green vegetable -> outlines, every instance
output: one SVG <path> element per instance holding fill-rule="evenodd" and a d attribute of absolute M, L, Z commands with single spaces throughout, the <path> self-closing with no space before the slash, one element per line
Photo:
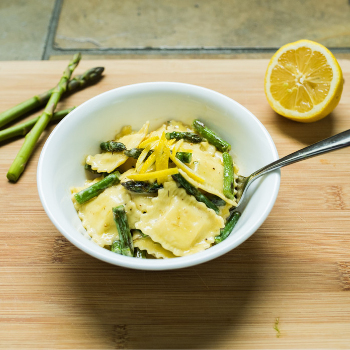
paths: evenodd
<path fill-rule="evenodd" d="M 199 143 L 203 141 L 203 138 L 198 135 L 194 133 L 188 132 L 180 132 L 172 131 L 174 132 L 166 133 L 165 135 L 167 140 L 174 139 L 178 140 L 183 139 L 191 143 Z"/>
<path fill-rule="evenodd" d="M 163 188 L 163 185 L 156 182 L 152 183 L 145 181 L 127 181 L 120 184 L 129 191 L 137 193 L 142 193 L 144 194 L 149 193 L 153 193 L 158 192 L 159 189 Z"/>
<path fill-rule="evenodd" d="M 46 104 L 49 99 L 56 88 L 53 88 L 39 95 L 33 97 L 5 111 L 0 114 L 0 127 L 1 127 L 18 118 L 29 112 L 30 112 Z M 73 92 L 78 89 L 83 88 L 88 85 L 94 83 L 101 78 L 101 76 L 104 70 L 104 67 L 96 67 L 86 71 L 86 72 L 81 75 L 75 77 L 69 81 L 67 87 L 66 92 Z"/>
<path fill-rule="evenodd" d="M 0 131 L 0 142 L 16 136 L 23 136 L 27 134 L 35 124 L 38 121 L 39 117 L 34 118 L 28 121 L 14 126 Z M 61 120 L 63 118 L 75 108 L 75 107 L 72 108 L 64 110 L 54 113 L 54 114 L 51 120 L 52 122 Z"/>
<path fill-rule="evenodd" d="M 119 142 L 112 141 L 108 141 L 106 142 L 102 142 L 100 145 L 101 150 L 109 152 L 120 152 L 126 150 L 126 146 L 123 143 Z"/>
<path fill-rule="evenodd" d="M 234 187 L 233 189 L 234 183 L 234 176 L 233 163 L 232 158 L 230 154 L 224 151 L 223 156 L 224 175 L 223 188 L 223 192 L 226 197 L 230 199 L 234 199 Z"/>
<path fill-rule="evenodd" d="M 215 195 L 208 193 L 206 195 L 210 201 L 214 203 L 215 205 L 220 206 L 224 206 L 226 205 L 226 201 L 219 197 Z"/>
<path fill-rule="evenodd" d="M 142 250 L 141 250 L 138 248 L 134 248 L 134 257 L 136 258 L 147 259 L 147 256 L 146 251 Z"/>
<path fill-rule="evenodd" d="M 218 214 L 219 213 L 219 209 L 214 203 L 209 200 L 207 196 L 206 196 L 196 188 L 189 183 L 181 174 L 172 175 L 173 178 L 178 184 L 184 188 L 189 195 L 193 195 L 197 200 L 197 201 L 202 202 L 209 208 L 213 210 Z"/>
<path fill-rule="evenodd" d="M 230 234 L 237 223 L 237 222 L 241 215 L 239 212 L 233 212 L 228 219 L 224 228 L 220 230 L 220 235 L 215 237 L 215 243 L 219 243 L 226 239 Z"/>
<path fill-rule="evenodd" d="M 144 148 L 132 148 L 134 149 L 126 150 L 125 149 L 124 154 L 131 158 L 138 159 Z M 177 152 L 176 155 L 177 158 L 184 163 L 190 163 L 192 159 L 192 154 L 189 152 Z M 145 159 L 146 160 L 154 151 L 155 150 L 150 150 L 147 155 Z"/>
<path fill-rule="evenodd" d="M 113 242 L 111 249 L 113 252 L 131 257 L 135 256 L 134 255 L 134 249 L 133 242 L 125 210 L 123 205 L 112 208 L 113 216 L 115 223 L 116 223 L 119 235 L 119 239 Z"/>
<path fill-rule="evenodd" d="M 193 121 L 193 126 L 196 131 L 203 137 L 207 139 L 208 142 L 216 147 L 219 151 L 223 152 L 227 152 L 231 149 L 231 145 L 222 139 L 213 131 L 204 125 L 204 123 L 197 119 Z"/>
<path fill-rule="evenodd" d="M 188 152 L 177 152 L 176 154 L 176 158 L 178 158 L 181 162 L 186 163 L 190 163 L 192 159 L 192 153 Z"/>
<path fill-rule="evenodd" d="M 93 198 L 97 196 L 101 193 L 107 188 L 112 186 L 120 181 L 119 179 L 120 173 L 116 171 L 110 174 L 100 181 L 90 186 L 75 194 L 75 198 L 79 204 L 82 204 Z"/>
<path fill-rule="evenodd" d="M 136 159 L 138 159 L 140 155 L 144 149 L 145 148 L 132 148 L 134 149 L 126 150 L 125 149 L 124 154 L 129 157 Z M 150 150 L 147 155 L 145 159 L 146 160 L 154 151 L 155 150 Z"/>
<path fill-rule="evenodd" d="M 148 235 L 144 234 L 141 230 L 137 229 L 131 229 L 131 232 L 134 234 L 138 234 L 142 237 L 144 238 L 149 237 Z"/>
<path fill-rule="evenodd" d="M 21 148 L 11 166 L 7 174 L 7 178 L 12 182 L 16 182 L 24 170 L 27 163 L 31 155 L 40 136 L 52 118 L 55 109 L 62 95 L 67 89 L 68 82 L 74 70 L 77 66 L 81 58 L 81 53 L 75 55 L 66 68 L 57 86 L 52 93 L 44 111 L 41 115 L 29 134 L 26 135 L 25 140 Z"/>

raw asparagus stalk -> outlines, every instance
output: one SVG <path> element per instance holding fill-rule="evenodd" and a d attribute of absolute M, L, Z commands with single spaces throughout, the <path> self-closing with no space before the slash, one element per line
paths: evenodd
<path fill-rule="evenodd" d="M 138 249 L 140 248 L 135 248 L 134 251 L 134 257 L 136 258 L 147 259 L 146 251 L 142 250 Z"/>
<path fill-rule="evenodd" d="M 69 80 L 74 70 L 77 66 L 81 58 L 81 54 L 77 53 L 69 63 L 64 72 L 55 90 L 53 91 L 44 111 L 32 129 L 31 132 L 26 135 L 25 140 L 22 146 L 10 168 L 7 174 L 7 178 L 12 182 L 16 182 L 22 173 L 30 156 L 33 151 L 37 141 L 51 119 L 55 109 L 64 91 L 66 91 Z"/>
<path fill-rule="evenodd" d="M 27 134 L 35 124 L 38 121 L 39 117 L 34 118 L 28 121 L 14 126 L 0 131 L 0 142 L 1 142 L 10 138 L 18 136 L 23 136 Z M 58 121 L 62 119 L 76 107 L 74 107 L 69 109 L 64 110 L 54 113 L 53 117 L 52 117 L 51 121 Z"/>
<path fill-rule="evenodd" d="M 101 193 L 107 188 L 112 186 L 120 181 L 119 176 L 120 178 L 120 172 L 116 171 L 110 174 L 100 181 L 90 186 L 75 194 L 75 198 L 79 204 L 82 204 L 93 198 L 97 196 Z"/>
<path fill-rule="evenodd" d="M 126 155 L 129 157 L 136 159 L 138 159 L 144 149 L 145 148 L 133 148 L 129 150 L 125 150 L 124 153 Z M 154 151 L 155 150 L 150 150 L 147 155 L 145 159 L 146 160 Z"/>
<path fill-rule="evenodd" d="M 53 88 L 41 94 L 35 96 L 1 113 L 0 114 L 0 127 L 1 127 L 18 118 L 29 112 L 34 110 L 44 105 L 49 99 L 51 95 L 56 88 Z M 104 70 L 104 67 L 96 67 L 88 70 L 84 73 L 75 77 L 69 81 L 67 88 L 67 92 L 72 92 L 94 83 L 101 78 L 101 76 Z"/>
<path fill-rule="evenodd" d="M 223 186 L 223 193 L 226 197 L 230 199 L 234 199 L 234 192 L 233 194 L 234 188 L 233 189 L 234 184 L 234 178 L 233 163 L 232 158 L 230 154 L 224 151 L 223 156 L 224 175 Z"/>
<path fill-rule="evenodd" d="M 188 132 L 180 132 L 172 131 L 174 132 L 166 133 L 165 135 L 168 140 L 173 139 L 179 140 L 182 139 L 191 143 L 199 143 L 203 141 L 203 138 L 198 135 L 194 133 Z"/>
<path fill-rule="evenodd" d="M 112 208 L 113 215 L 115 223 L 116 223 L 119 235 L 119 239 L 113 242 L 111 249 L 113 252 L 132 257 L 134 256 L 134 250 L 133 241 L 130 230 L 125 210 L 123 205 Z"/>
<path fill-rule="evenodd" d="M 207 196 L 206 196 L 196 188 L 189 183 L 181 174 L 174 174 L 176 175 L 172 175 L 173 179 L 184 188 L 189 195 L 193 195 L 197 200 L 197 201 L 202 202 L 209 208 L 213 210 L 218 214 L 219 213 L 219 209 L 214 203 L 209 200 Z"/>
<path fill-rule="evenodd" d="M 231 145 L 222 139 L 213 131 L 204 125 L 204 123 L 197 119 L 193 121 L 193 126 L 195 130 L 211 144 L 215 146 L 219 151 L 223 152 L 227 152 L 231 149 Z"/>
<path fill-rule="evenodd" d="M 237 222 L 241 215 L 239 212 L 233 212 L 228 219 L 224 228 L 220 230 L 220 235 L 215 237 L 215 243 L 219 243 L 226 239 L 230 234 L 237 223 Z"/>
<path fill-rule="evenodd" d="M 120 184 L 129 191 L 137 193 L 142 193 L 142 194 L 159 192 L 157 191 L 162 188 L 163 188 L 163 185 L 156 182 L 152 183 L 145 181 L 127 181 Z"/>
<path fill-rule="evenodd" d="M 119 142 L 112 141 L 108 141 L 106 142 L 102 142 L 100 145 L 101 150 L 109 152 L 120 152 L 126 150 L 126 146 L 123 143 Z"/>
<path fill-rule="evenodd" d="M 192 153 L 188 152 L 177 152 L 176 154 L 176 158 L 178 158 L 181 162 L 186 163 L 191 163 L 192 157 Z"/>
<path fill-rule="evenodd" d="M 66 68 L 57 86 L 52 93 L 43 113 L 41 115 L 31 131 L 31 132 L 26 135 L 25 140 L 22 146 L 10 168 L 7 174 L 7 178 L 12 182 L 16 182 L 22 173 L 30 156 L 33 151 L 37 141 L 51 119 L 55 109 L 64 91 L 66 91 L 69 80 L 74 70 L 77 66 L 81 58 L 81 54 L 77 53 L 73 58 Z"/>

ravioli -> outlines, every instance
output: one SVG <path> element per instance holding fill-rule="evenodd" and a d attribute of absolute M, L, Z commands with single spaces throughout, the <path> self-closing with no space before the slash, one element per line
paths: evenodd
<path fill-rule="evenodd" d="M 85 229 L 94 242 L 103 247 L 106 245 L 111 245 L 114 240 L 118 238 L 118 231 L 113 218 L 112 208 L 120 205 L 124 205 L 130 228 L 135 228 L 135 223 L 140 220 L 141 212 L 136 207 L 130 196 L 124 188 L 124 187 L 119 184 L 108 188 L 98 196 L 83 204 L 79 204 L 74 197 L 74 194 L 100 180 L 102 178 L 99 178 L 92 181 L 87 181 L 83 187 L 77 188 L 71 188 L 72 200 L 79 217 L 80 218 Z"/>
<path fill-rule="evenodd" d="M 162 259 L 175 258 L 177 257 L 171 252 L 163 248 L 159 243 L 155 243 L 150 237 L 144 237 L 139 234 L 140 233 L 135 233 L 133 236 L 134 246 L 140 249 L 141 250 L 145 250 L 149 254 L 153 256 L 158 259 Z"/>
<path fill-rule="evenodd" d="M 91 166 L 92 169 L 101 172 L 105 172 L 109 173 L 113 171 L 128 160 L 128 157 L 122 152 L 106 152 L 104 153 L 100 153 L 93 156 L 89 155 L 86 159 L 86 163 Z M 122 137 L 117 141 L 124 144 L 127 149 L 137 148 L 138 146 L 147 135 L 149 126 L 149 121 L 142 126 L 139 132 L 133 134 L 129 134 Z"/>
<path fill-rule="evenodd" d="M 206 141 L 199 144 L 194 144 L 185 142 L 183 147 L 192 150 L 192 160 L 189 166 L 198 176 L 202 177 L 206 181 L 203 183 L 199 183 L 191 178 L 180 169 L 180 173 L 194 186 L 221 198 L 233 206 L 237 206 L 237 202 L 228 198 L 223 194 L 223 177 L 224 170 L 222 157 L 222 153 L 216 150 L 215 146 L 209 145 Z"/>
<path fill-rule="evenodd" d="M 209 248 L 215 243 L 215 237 L 219 235 L 230 215 L 230 208 L 237 206 L 236 200 L 227 198 L 223 193 L 224 171 L 222 153 L 206 140 L 200 143 L 193 143 L 182 140 L 176 144 L 172 141 L 158 141 L 165 132 L 195 132 L 191 127 L 178 121 L 168 121 L 152 132 L 148 133 L 149 121 L 139 131 L 133 133 L 130 126 L 124 127 L 119 134 L 117 141 L 124 143 L 127 149 L 138 148 L 141 142 L 155 136 L 159 137 L 143 144 L 155 152 L 150 160 L 157 162 L 149 166 L 150 162 L 145 162 L 144 157 L 138 161 L 132 157 L 128 157 L 122 152 L 103 152 L 94 156 L 89 155 L 86 160 L 93 170 L 102 173 L 109 173 L 116 170 L 120 172 L 120 183 L 107 188 L 96 197 L 80 205 L 75 199 L 74 194 L 89 186 L 103 179 L 103 177 L 85 183 L 84 187 L 71 189 L 73 202 L 84 227 L 91 239 L 99 245 L 108 249 L 116 239 L 120 239 L 120 243 L 125 245 L 125 233 L 119 237 L 117 226 L 113 218 L 112 207 L 123 205 L 130 229 L 137 229 L 133 236 L 134 246 L 139 249 L 147 252 L 149 258 L 166 259 L 191 255 Z M 177 172 L 180 174 L 194 187 L 205 193 L 216 195 L 225 201 L 225 205 L 219 206 L 219 212 L 217 213 L 188 193 L 169 175 Z M 161 174 L 167 174 L 167 179 L 156 193 L 136 193 L 126 189 L 122 184 L 126 181 L 130 181 L 130 175 L 134 179 L 141 179 L 152 183 L 159 180 L 160 174 L 155 166 L 163 160 Z M 190 152 L 192 156 L 192 161 L 184 166 L 171 156 L 172 161 L 168 161 L 169 155 L 175 152 Z M 236 197 L 237 189 L 238 167 L 234 164 L 234 194 Z M 132 189 L 132 183 L 127 187 Z"/>
<path fill-rule="evenodd" d="M 170 251 L 177 256 L 183 256 L 191 254 L 207 249 L 214 241 L 214 237 L 220 233 L 220 228 L 224 228 L 224 220 L 211 209 L 207 208 L 203 203 L 197 201 L 193 196 L 189 196 L 184 189 L 178 187 L 174 181 L 164 183 L 164 188 L 158 191 L 158 197 L 153 199 L 151 208 L 148 208 L 147 213 L 142 215 L 140 221 L 135 224 L 136 228 L 140 230 L 151 238 L 154 242 L 159 243 L 166 249 Z"/>

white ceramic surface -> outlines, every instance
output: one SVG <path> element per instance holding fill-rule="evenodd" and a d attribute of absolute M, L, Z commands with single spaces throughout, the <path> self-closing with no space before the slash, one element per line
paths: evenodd
<path fill-rule="evenodd" d="M 125 257 L 101 248 L 84 236 L 85 231 L 71 202 L 70 187 L 82 185 L 87 177 L 83 166 L 86 155 L 99 153 L 99 143 L 103 140 L 111 139 L 125 125 L 132 125 L 133 129 L 139 129 L 145 121 L 150 120 L 150 130 L 154 130 L 167 120 L 175 119 L 189 124 L 198 117 L 232 145 L 231 153 L 241 172 L 245 176 L 278 158 L 277 150 L 268 132 L 255 116 L 238 103 L 219 93 L 200 87 L 181 83 L 157 82 L 137 84 L 111 90 L 95 97 L 82 104 L 61 121 L 51 134 L 45 144 L 39 160 L 37 175 L 37 182 L 40 199 L 47 214 L 55 226 L 71 243 L 92 256 L 112 264 L 130 268 L 150 270 L 161 270 L 182 268 L 202 263 L 223 255 L 239 245 L 252 235 L 264 221 L 272 209 L 278 193 L 280 182 L 280 174 L 279 170 L 269 174 L 256 181 L 250 188 L 243 213 L 231 235 L 223 242 L 207 250 L 190 256 L 164 260 L 147 260 Z"/>

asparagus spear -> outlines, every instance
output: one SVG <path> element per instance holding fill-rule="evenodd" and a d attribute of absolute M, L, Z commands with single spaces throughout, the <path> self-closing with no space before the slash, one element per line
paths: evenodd
<path fill-rule="evenodd" d="M 132 192 L 145 194 L 148 193 L 153 193 L 158 192 L 159 189 L 163 188 L 163 185 L 156 182 L 152 183 L 145 181 L 127 181 L 120 184 L 123 186 L 128 190 Z"/>
<path fill-rule="evenodd" d="M 196 188 L 189 183 L 181 174 L 174 174 L 176 175 L 172 175 L 173 179 L 184 188 L 189 195 L 193 195 L 197 200 L 198 201 L 202 202 L 209 208 L 214 210 L 217 214 L 219 213 L 219 209 L 214 203 L 209 200 L 207 196 L 206 196 Z"/>
<path fill-rule="evenodd" d="M 107 188 L 112 186 L 120 181 L 119 179 L 120 173 L 116 171 L 110 174 L 100 181 L 90 186 L 75 194 L 75 198 L 79 204 L 82 204 L 93 198 L 97 196 L 101 193 Z"/>
<path fill-rule="evenodd" d="M 125 149 L 124 154 L 135 159 L 138 159 L 143 150 L 143 148 L 132 148 L 134 149 L 126 150 Z M 176 157 L 180 160 L 185 163 L 190 163 L 192 159 L 192 154 L 188 152 L 177 152 L 176 155 Z M 145 159 L 145 160 L 155 151 L 151 150 L 150 150 L 147 155 Z"/>
<path fill-rule="evenodd" d="M 41 94 L 35 96 L 1 113 L 0 114 L 0 127 L 1 127 L 29 112 L 35 109 L 44 105 L 49 99 L 52 94 L 56 88 L 53 88 Z M 104 70 L 104 67 L 96 67 L 88 70 L 84 73 L 75 77 L 69 81 L 67 88 L 67 92 L 72 92 L 78 89 L 82 88 L 95 82 L 100 79 L 102 74 Z"/>
<path fill-rule="evenodd" d="M 101 150 L 109 152 L 120 152 L 126 150 L 126 146 L 123 143 L 119 142 L 112 141 L 108 141 L 106 142 L 102 142 L 100 145 Z"/>
<path fill-rule="evenodd" d="M 234 175 L 232 158 L 230 154 L 224 151 L 223 156 L 224 174 L 223 189 L 223 193 L 226 197 L 230 199 L 234 199 L 233 187 L 234 183 Z"/>
<path fill-rule="evenodd" d="M 188 152 L 177 152 L 176 154 L 176 158 L 178 158 L 181 162 L 186 163 L 190 163 L 192 159 L 192 153 Z"/>
<path fill-rule="evenodd" d="M 32 129 L 31 132 L 26 135 L 25 140 L 21 148 L 11 166 L 7 174 L 7 178 L 12 182 L 16 182 L 22 173 L 30 156 L 33 151 L 37 141 L 51 119 L 55 109 L 64 91 L 66 91 L 68 82 L 74 70 L 78 64 L 81 58 L 81 53 L 75 55 L 66 68 L 56 88 L 52 93 L 44 111 L 40 116 L 38 120 Z"/>
<path fill-rule="evenodd" d="M 53 91 L 45 109 L 32 129 L 31 132 L 26 135 L 25 140 L 22 146 L 10 168 L 7 174 L 7 178 L 12 182 L 16 182 L 22 173 L 30 156 L 33 151 L 37 141 L 51 119 L 55 109 L 64 91 L 66 91 L 68 82 L 74 70 L 78 64 L 81 58 L 81 54 L 77 53 L 73 58 L 66 68 L 55 90 Z"/>
<path fill-rule="evenodd" d="M 220 235 L 215 237 L 215 243 L 219 243 L 226 239 L 232 231 L 241 215 L 239 212 L 233 212 L 228 219 L 224 228 L 220 230 Z"/>
<path fill-rule="evenodd" d="M 145 148 L 133 148 L 129 150 L 125 150 L 124 153 L 126 155 L 129 157 L 136 159 L 138 159 L 140 155 L 144 149 Z M 145 159 L 146 160 L 154 151 L 155 150 L 150 150 L 147 155 Z"/>
<path fill-rule="evenodd" d="M 206 195 L 210 201 L 214 203 L 215 205 L 220 206 L 225 206 L 226 204 L 226 202 L 221 198 L 215 195 L 211 194 L 207 193 L 209 194 L 206 194 Z"/>
<path fill-rule="evenodd" d="M 112 208 L 113 215 L 115 223 L 116 223 L 119 235 L 119 239 L 113 242 L 111 250 L 116 253 L 128 256 L 133 257 L 134 253 L 134 249 L 133 242 L 125 210 L 123 205 Z"/>
<path fill-rule="evenodd" d="M 39 117 L 34 118 L 28 121 L 14 126 L 0 131 L 0 142 L 16 136 L 22 136 L 26 135 L 35 124 L 38 121 Z M 53 117 L 52 117 L 51 121 L 58 121 L 62 119 L 76 107 L 74 107 L 69 109 L 64 110 L 54 113 Z"/>
<path fill-rule="evenodd" d="M 213 131 L 204 125 L 204 123 L 197 119 L 193 121 L 193 126 L 196 131 L 202 136 L 207 139 L 208 142 L 216 147 L 219 151 L 223 152 L 227 152 L 231 149 L 231 145 L 222 139 Z"/>
<path fill-rule="evenodd" d="M 134 257 L 136 258 L 147 259 L 146 251 L 142 250 L 141 250 L 138 248 L 134 248 Z"/>
<path fill-rule="evenodd" d="M 188 132 L 180 132 L 172 131 L 174 132 L 166 133 L 165 135 L 168 140 L 173 139 L 174 139 L 178 140 L 183 139 L 186 141 L 193 143 L 199 143 L 203 141 L 203 138 L 198 135 L 194 133 Z"/>

